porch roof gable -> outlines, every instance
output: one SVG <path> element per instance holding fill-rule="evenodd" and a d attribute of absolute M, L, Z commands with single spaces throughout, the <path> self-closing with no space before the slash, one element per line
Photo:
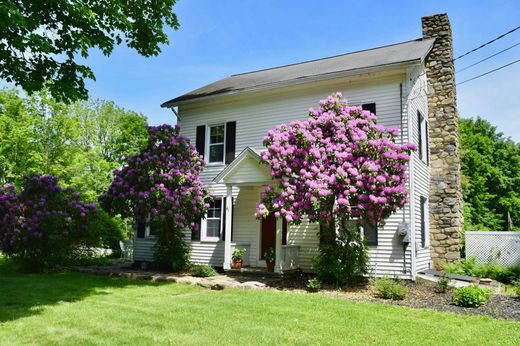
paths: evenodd
<path fill-rule="evenodd" d="M 237 185 L 259 184 L 268 183 L 272 181 L 268 167 L 262 164 L 261 163 L 261 156 L 257 151 L 250 147 L 246 147 L 237 157 L 216 176 L 213 180 L 213 182 L 218 183 Z"/>

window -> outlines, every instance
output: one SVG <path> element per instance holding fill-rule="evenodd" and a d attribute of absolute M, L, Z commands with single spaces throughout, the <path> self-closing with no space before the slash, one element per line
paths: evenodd
<path fill-rule="evenodd" d="M 428 125 L 423 115 L 419 110 L 417 114 L 418 122 L 418 147 L 419 155 L 420 159 L 427 163 L 429 163 L 428 133 Z"/>
<path fill-rule="evenodd" d="M 428 199 L 422 196 L 420 198 L 420 211 L 421 233 L 421 246 L 424 248 L 429 246 L 429 235 L 428 228 L 429 230 L 428 219 Z"/>
<path fill-rule="evenodd" d="M 372 246 L 377 246 L 378 244 L 378 229 L 377 225 L 373 225 L 368 222 L 365 222 L 363 226 L 363 235 L 367 240 L 367 245 Z"/>
<path fill-rule="evenodd" d="M 209 158 L 208 163 L 224 163 L 224 156 L 225 152 L 224 148 L 225 138 L 225 125 L 223 124 L 217 125 L 209 126 L 209 134 L 208 139 L 209 137 L 208 144 Z"/>
<path fill-rule="evenodd" d="M 203 241 L 218 241 L 220 238 L 222 227 L 223 210 L 222 205 L 222 198 L 214 198 L 214 200 L 208 204 L 210 204 L 206 217 L 202 222 L 202 237 L 201 237 Z"/>

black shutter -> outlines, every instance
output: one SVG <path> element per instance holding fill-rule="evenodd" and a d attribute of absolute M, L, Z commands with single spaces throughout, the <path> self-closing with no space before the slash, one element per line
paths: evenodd
<path fill-rule="evenodd" d="M 205 136 L 206 126 L 204 125 L 200 125 L 202 126 L 197 126 L 196 131 L 196 148 L 200 155 L 204 157 L 205 149 Z"/>
<path fill-rule="evenodd" d="M 282 220 L 282 245 L 287 245 L 287 231 L 288 227 L 287 222 L 284 217 Z"/>
<path fill-rule="evenodd" d="M 429 129 L 428 122 L 425 121 L 425 125 L 426 139 L 426 149 L 425 147 L 426 155 L 426 163 L 429 164 Z"/>
<path fill-rule="evenodd" d="M 425 210 L 426 198 L 422 196 L 420 198 L 420 207 L 421 227 L 421 246 L 424 248 L 426 244 L 426 219 Z"/>
<path fill-rule="evenodd" d="M 365 110 L 369 111 L 374 114 L 376 114 L 376 103 L 370 103 L 366 104 L 362 104 L 362 109 Z"/>
<path fill-rule="evenodd" d="M 191 234 L 191 240 L 194 241 L 200 241 L 201 223 L 201 218 L 198 218 L 195 223 L 198 225 L 197 230 L 194 226 L 192 229 Z"/>
<path fill-rule="evenodd" d="M 225 236 L 226 228 L 225 224 L 226 224 L 226 202 L 227 197 L 223 197 L 222 200 L 222 202 L 223 216 L 221 220 L 221 240 L 224 241 L 225 241 Z"/>
<path fill-rule="evenodd" d="M 234 160 L 235 156 L 235 152 L 236 132 L 236 121 L 232 121 L 234 122 L 227 122 L 226 124 L 226 128 L 225 151 L 226 149 L 225 158 L 225 163 L 228 164 L 232 162 Z"/>
<path fill-rule="evenodd" d="M 367 245 L 372 246 L 377 246 L 378 244 L 378 230 L 377 225 L 373 225 L 368 222 L 365 222 L 363 226 L 363 230 L 364 236 L 367 240 Z"/>
<path fill-rule="evenodd" d="M 418 129 L 418 141 L 419 157 L 422 161 L 423 158 L 422 133 L 422 120 L 423 118 L 421 113 L 419 112 L 417 113 Z"/>
<path fill-rule="evenodd" d="M 144 238 L 145 236 L 145 229 L 146 225 L 145 222 L 144 222 L 137 220 L 137 238 Z"/>

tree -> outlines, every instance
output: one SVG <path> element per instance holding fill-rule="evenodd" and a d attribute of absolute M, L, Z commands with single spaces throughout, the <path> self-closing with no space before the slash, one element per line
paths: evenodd
<path fill-rule="evenodd" d="M 460 119 L 460 127 L 462 185 L 464 200 L 465 230 L 506 230 L 507 214 L 510 213 L 514 224 L 514 229 L 518 229 L 520 222 L 520 145 L 509 138 L 507 138 L 486 120 L 479 117 L 475 119 Z"/>
<path fill-rule="evenodd" d="M 209 205 L 209 193 L 198 177 L 204 166 L 204 162 L 194 147 L 190 144 L 188 139 L 179 134 L 179 127 L 172 127 L 168 125 L 148 128 L 149 135 L 147 145 L 140 153 L 129 157 L 125 165 L 115 173 L 115 177 L 107 190 L 100 198 L 101 207 L 113 216 L 119 214 L 125 217 L 134 217 L 138 223 L 147 222 L 154 225 L 157 233 L 154 254 L 155 261 L 160 267 L 177 270 L 185 269 L 188 259 L 188 248 L 184 241 L 183 232 L 188 229 L 198 227 L 197 220 L 204 216 Z"/>
<path fill-rule="evenodd" d="M 415 144 L 395 144 L 395 138 L 398 134 L 398 129 L 388 129 L 376 124 L 376 116 L 358 107 L 349 107 L 339 92 L 321 101 L 319 110 L 310 109 L 308 120 L 279 125 L 263 139 L 268 150 L 262 154 L 263 161 L 269 165 L 272 177 L 277 181 L 276 187 L 268 186 L 262 196 L 262 202 L 257 207 L 257 218 L 272 213 L 277 217 L 283 217 L 290 223 L 299 224 L 305 215 L 310 222 L 321 222 L 320 239 L 326 247 L 320 246 L 321 253 L 337 255 L 344 250 L 348 253 L 340 258 L 351 258 L 349 251 L 358 251 L 357 261 L 362 264 L 364 253 L 357 234 L 358 228 L 354 233 L 348 226 L 348 219 L 357 218 L 361 224 L 383 225 L 387 218 L 407 201 L 407 167 L 410 151 L 415 150 Z M 350 268 L 348 261 L 344 261 L 340 274 L 356 276 L 356 268 Z M 337 241 L 337 227 L 345 237 Z M 340 275 L 335 275 L 334 281 L 343 280 Z M 340 245 L 342 250 L 336 251 Z"/>
<path fill-rule="evenodd" d="M 85 86 L 84 78 L 95 79 L 94 72 L 80 61 L 88 57 L 90 48 L 98 48 L 106 57 L 111 54 L 115 46 L 124 43 L 145 57 L 157 55 L 161 52 L 159 45 L 170 43 L 163 27 L 179 28 L 178 17 L 171 11 L 177 0 L 149 1 L 127 1 L 117 0 L 111 1 L 83 0 L 70 2 L 62 0 L 54 1 L 9 0 L 0 2 L 0 77 L 21 87 L 29 93 L 41 90 L 46 86 L 55 99 L 68 102 L 87 98 L 88 92 Z"/>

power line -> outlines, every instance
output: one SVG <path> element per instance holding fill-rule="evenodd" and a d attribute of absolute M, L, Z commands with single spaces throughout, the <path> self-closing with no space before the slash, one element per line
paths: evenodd
<path fill-rule="evenodd" d="M 515 47 L 519 45 L 520 45 L 520 42 L 517 43 L 496 53 L 487 57 L 476 62 L 457 71 L 457 73 L 461 72 L 470 68 L 481 63 L 494 57 Z"/>
<path fill-rule="evenodd" d="M 484 76 L 502 69 L 506 67 L 510 66 L 519 62 L 520 62 L 520 59 L 517 60 L 512 62 L 494 69 L 479 75 L 469 79 L 462 81 L 464 82 L 457 83 L 457 85 L 460 85 L 476 79 Z"/>
<path fill-rule="evenodd" d="M 517 27 L 491 40 L 485 43 L 480 46 L 469 51 L 459 56 L 452 60 L 454 61 L 466 56 L 490 44 L 508 35 L 517 30 L 520 29 L 520 26 Z"/>

